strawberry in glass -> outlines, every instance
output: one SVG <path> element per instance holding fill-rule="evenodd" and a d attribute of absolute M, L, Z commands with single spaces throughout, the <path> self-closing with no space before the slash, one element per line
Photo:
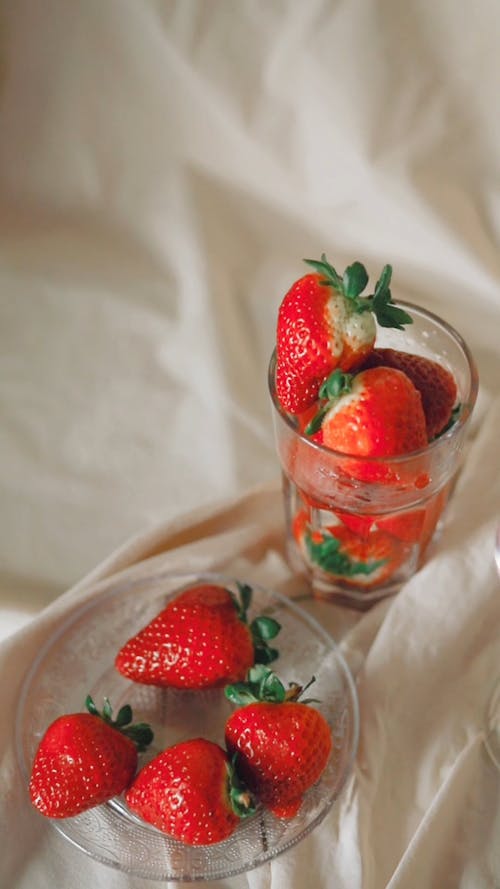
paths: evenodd
<path fill-rule="evenodd" d="M 390 287 L 392 268 L 388 264 L 384 267 L 372 295 L 361 296 L 368 283 L 368 275 L 363 264 L 357 261 L 347 267 L 341 277 L 323 254 L 320 261 L 304 260 L 316 271 L 299 279 L 286 294 L 279 307 L 277 331 L 276 391 L 283 408 L 290 413 L 298 414 L 306 410 L 316 401 L 321 384 L 336 367 L 346 372 L 359 366 L 372 351 L 376 336 L 375 317 L 381 326 L 401 328 L 412 321 L 410 316 L 392 302 Z"/>
<path fill-rule="evenodd" d="M 391 290 L 392 266 L 385 265 L 372 294 L 364 295 L 369 278 L 363 265 L 356 260 L 340 276 L 323 253 L 321 261 L 309 261 L 316 273 L 300 279 L 283 298 L 278 311 L 276 346 L 268 371 L 278 454 L 282 468 L 288 557 L 293 569 L 308 574 L 314 594 L 363 608 L 396 591 L 418 568 L 436 529 L 459 463 L 466 431 L 477 394 L 478 382 L 474 361 L 462 337 L 440 318 L 414 304 L 393 302 Z M 365 571 L 354 572 L 348 560 L 373 566 L 380 560 L 368 555 L 386 547 L 388 557 L 372 573 L 369 583 Z"/>

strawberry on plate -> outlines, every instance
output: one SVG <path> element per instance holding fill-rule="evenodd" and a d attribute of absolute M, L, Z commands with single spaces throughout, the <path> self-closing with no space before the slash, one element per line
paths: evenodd
<path fill-rule="evenodd" d="M 166 834 L 190 845 L 206 845 L 220 842 L 231 835 L 242 817 L 254 813 L 252 797 L 242 785 L 226 752 L 217 744 L 203 738 L 193 738 L 174 745 L 161 752 L 140 771 L 126 794 L 126 801 L 131 811 Z"/>
<path fill-rule="evenodd" d="M 385 366 L 398 369 L 406 374 L 420 394 L 426 420 L 427 436 L 429 441 L 442 433 L 453 418 L 453 412 L 457 398 L 457 385 L 452 373 L 439 363 L 428 358 L 420 355 L 387 348 L 374 348 L 363 363 L 363 369 Z"/>
<path fill-rule="evenodd" d="M 332 741 L 330 727 L 322 714 L 306 702 L 297 700 L 304 689 L 292 683 L 287 691 L 275 674 L 262 664 L 250 669 L 246 682 L 228 686 L 225 690 L 226 697 L 239 706 L 227 720 L 225 730 L 226 745 L 230 756 L 234 756 L 238 773 L 245 784 L 261 803 L 279 817 L 290 818 L 298 812 L 305 792 L 318 781 L 326 767 L 332 748 Z"/>
<path fill-rule="evenodd" d="M 269 663 L 278 656 L 278 652 L 267 644 L 279 633 L 280 625 L 270 617 L 258 616 L 248 625 L 247 612 L 251 602 L 252 590 L 247 584 L 238 584 L 240 600 L 229 590 L 217 584 L 201 584 L 181 591 L 157 616 L 124 644 L 115 659 L 115 664 L 120 673 L 135 682 L 163 687 L 190 689 L 215 688 L 243 678 L 250 667 L 257 662 Z"/>
<path fill-rule="evenodd" d="M 144 724 L 131 725 L 132 711 L 128 705 L 122 706 L 114 722 L 109 701 L 105 699 L 102 715 L 98 712 L 90 695 L 86 700 L 87 712 L 69 714 L 57 718 L 48 728 L 39 744 L 33 763 L 29 787 L 31 801 L 41 814 L 51 818 L 64 818 L 71 817 L 105 802 L 124 791 L 130 784 L 136 771 L 139 753 L 145 749 L 154 737 L 149 726 Z"/>
<path fill-rule="evenodd" d="M 403 325 L 411 323 L 411 317 L 392 302 L 390 287 L 392 269 L 388 264 L 384 267 L 372 295 L 361 296 L 369 281 L 365 267 L 359 262 L 354 262 L 340 276 L 323 254 L 320 261 L 304 260 L 316 271 L 298 279 L 283 299 L 278 311 L 277 339 L 276 392 L 282 406 L 288 413 L 299 414 L 307 409 L 316 401 L 321 383 L 336 367 L 346 372 L 359 367 L 373 348 L 376 335 L 375 317 L 381 326 L 403 329 Z"/>

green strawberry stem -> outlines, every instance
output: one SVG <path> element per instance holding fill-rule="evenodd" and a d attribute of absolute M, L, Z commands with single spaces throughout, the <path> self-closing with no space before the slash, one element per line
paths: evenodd
<path fill-rule="evenodd" d="M 343 395 L 351 392 L 353 375 L 348 373 L 343 372 L 337 368 L 332 372 L 322 384 L 319 390 L 319 398 L 325 402 L 306 427 L 304 431 L 306 435 L 312 435 L 319 431 L 325 417 L 330 410 Z"/>
<path fill-rule="evenodd" d="M 225 695 L 231 702 L 241 706 L 257 702 L 280 703 L 298 700 L 302 694 L 315 680 L 314 675 L 304 688 L 296 683 L 290 683 L 287 690 L 279 678 L 273 671 L 263 664 L 258 664 L 251 668 L 248 672 L 246 681 L 235 683 L 225 687 Z M 305 703 L 310 703 L 314 699 L 308 699 Z"/>
<path fill-rule="evenodd" d="M 281 625 L 274 619 L 266 616 L 257 616 L 249 625 L 254 647 L 255 657 L 255 663 L 267 664 L 277 659 L 279 655 L 278 650 L 268 645 L 268 643 L 277 636 L 281 629 Z M 247 613 L 251 603 L 253 590 L 249 585 L 237 582 L 239 594 L 239 598 L 230 593 L 239 617 L 243 623 L 248 624 L 248 618 Z"/>
<path fill-rule="evenodd" d="M 357 561 L 353 559 L 346 553 L 342 551 L 340 541 L 328 532 L 324 530 L 321 542 L 316 542 L 306 533 L 305 542 L 310 559 L 324 571 L 338 576 L 351 577 L 357 575 L 370 575 L 387 561 L 386 559 L 379 560 Z"/>
<path fill-rule="evenodd" d="M 363 264 L 357 261 L 348 266 L 341 277 L 327 259 L 323 252 L 320 261 L 308 259 L 303 260 L 321 275 L 321 283 L 332 287 L 348 301 L 353 311 L 357 313 L 372 311 L 381 327 L 404 329 L 404 325 L 412 323 L 410 315 L 393 303 L 390 287 L 393 268 L 389 265 L 385 265 L 377 282 L 373 294 L 362 297 L 361 293 L 368 284 L 368 274 Z"/>
<path fill-rule="evenodd" d="M 153 739 L 154 735 L 150 726 L 145 723 L 130 724 L 132 721 L 133 715 L 131 707 L 127 704 L 121 707 L 114 721 L 112 717 L 112 708 L 108 697 L 104 698 L 102 713 L 98 710 L 91 696 L 89 694 L 85 701 L 85 706 L 89 713 L 100 718 L 109 725 L 133 741 L 139 753 L 145 751 Z"/>

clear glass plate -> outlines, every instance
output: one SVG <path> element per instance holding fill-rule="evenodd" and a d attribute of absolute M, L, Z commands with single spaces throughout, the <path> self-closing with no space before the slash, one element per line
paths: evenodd
<path fill-rule="evenodd" d="M 322 778 L 306 795 L 298 815 L 290 820 L 278 819 L 260 807 L 253 816 L 242 820 L 231 837 L 215 845 L 191 847 L 172 839 L 130 813 L 122 797 L 74 817 L 50 822 L 65 838 L 94 859 L 134 875 L 153 880 L 217 880 L 255 868 L 289 849 L 321 822 L 336 799 L 350 771 L 357 748 L 359 716 L 355 686 L 347 666 L 334 641 L 312 617 L 286 597 L 252 584 L 254 592 L 249 618 L 264 612 L 276 618 L 283 627 L 275 643 L 281 654 L 273 666 L 284 683 L 295 681 L 305 685 L 314 674 L 314 697 L 331 727 L 334 744 L 332 754 Z M 202 736 L 224 745 L 224 724 L 233 707 L 220 689 L 201 692 L 169 690 L 136 684 L 122 677 L 114 667 L 114 656 L 124 642 L 156 615 L 181 588 L 198 582 L 216 582 L 236 590 L 236 581 L 217 574 L 164 574 L 143 580 L 122 581 L 94 597 L 70 616 L 43 647 L 26 677 L 19 702 L 16 726 L 18 757 L 27 784 L 35 751 L 48 725 L 61 714 L 83 710 L 85 697 L 90 692 L 99 708 L 107 695 L 116 713 L 121 705 L 128 702 L 134 710 L 134 721 L 149 721 L 156 733 L 151 750 L 141 756 L 140 766 L 167 746 L 190 737 Z"/>

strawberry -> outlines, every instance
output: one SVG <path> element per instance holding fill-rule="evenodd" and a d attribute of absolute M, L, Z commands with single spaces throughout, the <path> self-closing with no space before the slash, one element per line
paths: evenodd
<path fill-rule="evenodd" d="M 150 727 L 144 724 L 130 725 L 133 713 L 127 704 L 120 709 L 116 721 L 112 721 L 112 712 L 109 701 L 105 699 L 103 713 L 98 712 L 91 697 L 87 696 L 86 703 L 88 712 L 70 714 L 59 717 L 49 726 L 38 747 L 33 763 L 29 789 L 32 804 L 44 815 L 51 818 L 67 818 L 99 805 L 124 791 L 132 780 L 137 768 L 138 752 L 144 750 L 154 737 Z"/>
<path fill-rule="evenodd" d="M 389 514 L 376 517 L 376 525 L 378 529 L 384 530 L 400 540 L 409 543 L 418 543 L 421 537 L 426 516 L 426 508 L 419 508 L 399 513 Z"/>
<path fill-rule="evenodd" d="M 278 817 L 289 818 L 296 814 L 301 804 L 304 793 L 320 778 L 327 764 L 332 748 L 332 740 L 329 725 L 321 713 L 298 699 L 303 689 L 294 683 L 287 691 L 275 674 L 267 667 L 259 665 L 249 670 L 247 682 L 226 687 L 225 693 L 229 700 L 241 706 L 227 720 L 225 730 L 226 745 L 230 756 L 234 756 L 236 767 L 241 778 L 258 799 Z"/>
<path fill-rule="evenodd" d="M 115 664 L 120 673 L 137 682 L 150 685 L 190 689 L 213 688 L 243 678 L 250 666 L 257 662 L 270 663 L 279 653 L 268 645 L 268 640 L 275 638 L 281 626 L 270 617 L 256 617 L 249 626 L 246 617 L 252 594 L 251 586 L 239 584 L 240 601 L 225 587 L 213 584 L 203 584 L 183 590 L 146 626 L 124 644 L 116 657 Z"/>
<path fill-rule="evenodd" d="M 375 522 L 376 516 L 372 515 L 359 515 L 341 512 L 337 510 L 333 511 L 327 508 L 323 505 L 312 504 L 313 509 L 318 508 L 322 510 L 323 514 L 329 513 L 330 524 L 326 527 L 329 532 L 335 528 L 344 526 L 359 537 L 363 538 L 368 537 L 371 530 Z M 316 524 L 308 507 L 298 508 L 295 514 L 292 523 L 292 534 L 297 544 L 302 548 L 304 543 L 304 534 L 312 533 L 314 540 L 316 532 L 309 532 L 309 523 Z"/>
<path fill-rule="evenodd" d="M 226 752 L 217 744 L 202 738 L 194 738 L 169 747 L 148 763 L 139 773 L 126 794 L 126 801 L 131 811 L 166 834 L 190 845 L 212 844 L 223 840 L 232 834 L 241 817 L 252 813 L 254 809 L 250 795 L 240 783 Z"/>
<path fill-rule="evenodd" d="M 384 530 L 400 540 L 409 543 L 414 543 L 419 541 L 425 517 L 425 507 L 402 512 L 386 514 L 358 514 L 335 511 L 335 516 L 340 523 L 361 538 L 368 538 L 372 529 Z"/>
<path fill-rule="evenodd" d="M 371 515 L 363 514 L 346 513 L 338 510 L 335 511 L 335 516 L 339 522 L 357 535 L 363 538 L 368 536 L 374 524 L 375 516 Z"/>
<path fill-rule="evenodd" d="M 453 418 L 453 411 L 457 397 L 457 386 L 453 375 L 442 365 L 426 357 L 393 349 L 375 348 L 367 357 L 363 364 L 363 369 L 384 366 L 398 369 L 406 374 L 420 394 L 426 420 L 427 436 L 429 441 L 442 433 Z"/>
<path fill-rule="evenodd" d="M 325 402 L 305 431 L 315 441 L 337 452 L 368 458 L 387 457 L 407 454 L 425 447 L 427 443 L 426 422 L 419 393 L 404 373 L 392 368 L 380 367 L 363 371 L 355 375 L 345 374 L 338 370 L 333 372 L 322 385 L 319 395 Z M 352 461 L 352 465 L 345 465 L 343 470 L 354 477 L 366 481 L 392 482 L 399 479 L 396 466 L 392 468 L 381 464 Z"/>
<path fill-rule="evenodd" d="M 291 528 L 294 539 L 299 545 L 302 543 L 303 535 L 307 531 L 309 520 L 309 510 L 305 508 L 297 510 L 293 518 Z"/>
<path fill-rule="evenodd" d="M 427 548 L 433 537 L 440 519 L 449 497 L 452 483 L 448 483 L 439 491 L 426 502 L 425 515 L 421 534 L 420 545 L 420 565 Z"/>
<path fill-rule="evenodd" d="M 336 367 L 346 372 L 358 367 L 372 350 L 376 335 L 375 317 L 381 326 L 403 329 L 403 325 L 411 323 L 412 319 L 407 313 L 393 304 L 390 289 L 392 270 L 389 264 L 385 266 L 377 283 L 373 295 L 360 297 L 368 282 L 367 269 L 358 261 L 346 268 L 342 278 L 322 254 L 321 261 L 305 260 L 316 271 L 297 280 L 283 299 L 278 311 L 277 340 L 276 389 L 278 398 L 285 411 L 296 414 L 303 412 L 316 401 L 321 383 Z"/>
<path fill-rule="evenodd" d="M 348 584 L 367 590 L 387 582 L 401 566 L 410 553 L 409 547 L 385 531 L 374 529 L 366 537 L 360 537 L 344 526 L 340 524 L 309 533 L 306 528 L 303 535 L 302 545 L 307 556 L 311 562 L 331 577 L 337 578 Z"/>

